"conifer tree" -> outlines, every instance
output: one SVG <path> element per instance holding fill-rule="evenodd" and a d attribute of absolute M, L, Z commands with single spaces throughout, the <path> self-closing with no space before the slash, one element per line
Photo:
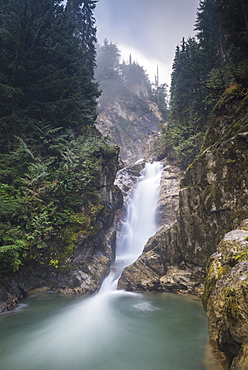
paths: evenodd
<path fill-rule="evenodd" d="M 221 20 L 221 26 L 224 32 L 226 41 L 226 46 L 231 53 L 233 63 L 237 64 L 248 57 L 248 5 L 247 1 L 241 0 L 236 1 L 234 0 L 215 0 L 216 6 L 220 16 Z"/>
<path fill-rule="evenodd" d="M 54 127 L 71 128 L 78 132 L 83 128 L 93 124 L 96 110 L 96 98 L 98 94 L 97 86 L 92 80 L 93 74 L 92 70 L 95 63 L 94 56 L 89 54 L 85 61 L 85 50 L 92 48 L 91 36 L 87 39 L 75 32 L 75 25 L 71 21 L 63 7 L 58 1 L 44 0 L 39 1 L 33 0 L 0 0 L 1 11 L 0 16 L 1 31 L 0 35 L 1 55 L 0 72 L 1 94 L 0 110 L 1 136 L 4 141 L 8 140 L 10 147 L 15 141 L 14 136 L 31 137 L 45 124 L 49 124 Z"/>
<path fill-rule="evenodd" d="M 102 46 L 98 46 L 97 59 L 97 66 L 96 70 L 95 77 L 97 81 L 112 80 L 119 80 L 120 78 L 119 70 L 120 68 L 119 62 L 120 60 L 120 52 L 116 44 L 114 44 L 106 39 L 105 39 L 103 44 Z"/>
<path fill-rule="evenodd" d="M 222 68 L 225 59 L 224 46 L 224 35 L 222 31 L 220 26 L 221 20 L 219 12 L 217 11 L 216 0 L 201 0 L 199 6 L 197 13 L 197 17 L 195 27 L 196 32 L 197 30 L 197 38 L 200 45 L 201 52 L 203 60 L 202 67 L 205 73 L 205 77 L 213 68 Z"/>
<path fill-rule="evenodd" d="M 96 113 L 96 99 L 99 95 L 98 86 L 93 80 L 93 71 L 95 64 L 93 45 L 95 36 L 94 21 L 92 12 L 96 1 L 85 1 L 82 8 L 82 2 L 73 1 L 65 8 L 63 2 L 59 0 L 0 0 L 0 271 L 16 270 L 26 261 L 40 261 L 45 264 L 54 261 L 55 252 L 61 256 L 61 249 L 66 248 L 71 230 L 79 230 L 84 228 L 90 233 L 93 217 L 81 209 L 90 210 L 94 203 L 96 211 L 102 209 L 101 201 L 97 191 L 99 172 L 105 164 L 104 154 L 116 155 L 94 130 L 94 121 Z M 56 237 L 61 241 L 55 250 L 50 250 L 47 242 Z"/>
<path fill-rule="evenodd" d="M 82 54 L 82 58 L 84 66 L 88 68 L 88 69 L 92 79 L 94 75 L 94 70 L 96 66 L 96 54 L 95 45 L 97 40 L 96 38 L 96 34 L 95 19 L 93 14 L 98 0 L 68 0 L 66 8 L 68 18 L 70 22 L 74 28 L 74 33 L 80 40 L 81 50 Z"/>
<path fill-rule="evenodd" d="M 247 26 L 248 12 L 248 3 L 242 0 L 200 0 L 195 29 L 197 33 L 195 38 L 183 39 L 181 43 L 176 49 L 172 72 L 171 93 L 171 109 L 165 136 L 166 145 L 172 146 L 180 163 L 184 166 L 190 164 L 194 157 L 199 151 L 206 128 L 207 119 L 214 105 L 230 83 L 236 82 L 244 87 L 248 86 L 248 30 Z"/>

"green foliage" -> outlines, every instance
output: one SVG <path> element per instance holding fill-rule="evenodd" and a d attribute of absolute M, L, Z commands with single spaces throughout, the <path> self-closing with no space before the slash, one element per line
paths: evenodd
<path fill-rule="evenodd" d="M 166 126 L 161 128 L 160 144 L 160 150 L 162 151 L 164 147 L 169 148 L 173 148 L 173 158 L 177 163 L 181 163 L 181 165 L 185 168 L 190 165 L 197 154 L 198 154 L 202 144 L 203 138 L 201 132 L 197 132 L 196 128 L 197 126 L 196 117 L 194 121 L 192 116 L 192 120 L 186 124 L 170 126 Z"/>
<path fill-rule="evenodd" d="M 243 256 L 246 256 L 248 251 L 244 252 L 243 252 L 239 254 L 237 256 L 236 255 L 234 259 L 236 260 L 234 261 L 240 261 L 238 260 L 242 259 Z"/>
<path fill-rule="evenodd" d="M 100 100 L 100 105 L 111 105 L 113 100 L 117 96 L 120 98 L 130 98 L 130 95 L 138 96 L 141 98 L 138 104 L 139 106 L 143 100 L 144 103 L 144 97 L 156 102 L 163 115 L 164 119 L 166 119 L 168 114 L 168 105 L 167 84 L 159 84 L 158 75 L 155 83 L 151 84 L 148 75 L 142 66 L 132 60 L 132 56 L 130 54 L 129 63 L 124 61 L 120 64 L 120 52 L 116 44 L 114 44 L 105 39 L 103 45 L 98 45 L 97 50 L 97 66 L 95 74 L 95 78 L 99 83 L 102 93 Z M 137 99 L 131 108 L 135 111 L 135 106 L 137 101 Z M 144 111 L 147 110 L 145 106 Z"/>
<path fill-rule="evenodd" d="M 33 260 L 58 268 L 63 260 L 71 255 L 81 233 L 86 237 L 96 229 L 96 220 L 103 208 L 99 193 L 99 185 L 98 180 L 109 159 L 116 156 L 116 150 L 108 145 L 107 141 L 94 129 L 94 121 L 96 113 L 96 100 L 99 95 L 97 85 L 93 80 L 93 73 L 95 65 L 95 32 L 93 12 L 96 0 L 70 0 L 64 8 L 61 1 L 41 0 L 0 0 L 0 186 L 0 271 L 15 271 L 27 262 Z"/>
<path fill-rule="evenodd" d="M 15 136 L 25 138 L 25 143 L 27 136 L 36 140 L 36 135 L 43 126 L 50 124 L 53 128 L 58 127 L 71 128 L 79 133 L 82 128 L 86 128 L 93 123 L 96 112 L 96 99 L 99 95 L 96 84 L 92 80 L 93 74 L 92 69 L 95 62 L 93 53 L 90 67 L 83 58 L 83 50 L 91 50 L 95 32 L 94 27 L 90 27 L 94 22 L 90 17 L 90 4 L 95 1 L 87 1 L 87 12 L 89 31 L 93 33 L 82 39 L 82 35 L 75 32 L 76 25 L 69 15 L 69 11 L 62 6 L 57 1 L 43 0 L 38 2 L 34 0 L 9 0 L 0 2 L 0 44 L 1 48 L 0 77 L 1 96 L 0 105 L 0 141 L 7 148 L 14 148 L 16 143 Z M 82 17 L 86 16 L 84 12 L 82 9 Z"/>
<path fill-rule="evenodd" d="M 168 85 L 166 84 L 159 84 L 158 77 L 152 87 L 152 99 L 157 105 L 161 113 L 164 120 L 167 121 L 169 112 L 168 105 L 168 92 L 167 94 Z"/>
<path fill-rule="evenodd" d="M 174 152 L 174 158 L 184 169 L 199 152 L 207 129 L 207 123 L 213 108 L 222 95 L 230 85 L 236 83 L 246 88 L 248 84 L 248 65 L 247 58 L 248 26 L 247 28 L 248 10 L 246 2 L 242 0 L 238 2 L 231 0 L 201 0 L 197 14 L 196 27 L 197 34 L 195 38 L 183 39 L 181 43 L 176 49 L 173 66 L 171 88 L 171 107 L 167 126 L 161 138 L 161 146 L 165 146 L 164 152 Z"/>
<path fill-rule="evenodd" d="M 109 156 L 117 155 L 115 149 L 110 147 L 104 138 L 91 136 L 87 138 L 82 136 L 71 140 L 61 133 L 61 141 L 58 136 L 55 141 L 50 140 L 50 144 L 47 148 L 47 153 L 52 152 L 53 156 L 25 156 L 28 151 L 21 152 L 20 147 L 10 155 L 2 154 L 1 159 L 0 177 L 2 182 L 0 188 L 0 266 L 4 269 L 10 268 L 17 269 L 21 262 L 26 259 L 41 260 L 41 252 L 47 248 L 52 238 L 59 234 L 63 239 L 63 228 L 72 228 L 80 224 L 80 228 L 89 232 L 93 229 L 94 221 L 102 208 L 98 190 L 98 180 L 103 169 L 107 162 Z M 11 164 L 16 162 L 17 157 L 22 165 L 22 172 L 11 173 Z M 21 148 L 25 142 L 20 142 Z M 83 206 L 86 212 L 81 212 Z"/>
<path fill-rule="evenodd" d="M 116 44 L 114 44 L 106 39 L 105 38 L 103 46 L 98 45 L 97 56 L 97 67 L 95 73 L 95 77 L 97 81 L 111 80 L 115 80 L 120 81 L 119 68 L 120 52 Z"/>
<path fill-rule="evenodd" d="M 243 60 L 236 66 L 234 71 L 233 72 L 235 80 L 237 83 L 243 86 L 248 87 L 248 58 L 246 58 Z"/>
<path fill-rule="evenodd" d="M 217 9 L 221 19 L 221 25 L 224 31 L 226 43 L 225 44 L 225 48 L 230 54 L 233 65 L 237 65 L 245 59 L 247 58 L 248 42 L 248 5 L 247 1 L 243 0 L 238 1 L 232 0 L 215 0 L 217 7 Z"/>

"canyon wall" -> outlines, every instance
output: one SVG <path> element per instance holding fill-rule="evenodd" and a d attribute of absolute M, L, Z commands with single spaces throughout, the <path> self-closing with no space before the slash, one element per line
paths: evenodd
<path fill-rule="evenodd" d="M 209 320 L 210 342 L 227 368 L 238 369 L 245 369 L 248 362 L 247 353 L 248 336 L 247 331 L 248 314 L 247 305 L 248 288 L 247 269 L 248 254 L 247 239 L 248 197 L 248 120 L 247 91 L 235 85 L 226 92 L 216 106 L 211 117 L 210 127 L 205 139 L 204 146 L 201 153 L 187 170 L 180 184 L 179 197 L 179 208 L 174 222 L 168 220 L 148 242 L 142 255 L 134 265 L 126 269 L 120 282 L 120 287 L 132 290 L 165 291 L 191 293 L 201 296 L 204 290 L 203 301 Z"/>
<path fill-rule="evenodd" d="M 97 128 L 103 135 L 108 137 L 112 143 L 118 145 L 120 148 L 120 156 L 126 165 L 131 165 L 144 156 L 149 136 L 154 132 L 159 132 L 159 125 L 164 121 L 157 105 L 145 96 L 142 97 L 134 93 L 129 92 L 125 98 L 117 96 L 111 100 L 111 105 L 99 105 L 99 112 L 97 120 Z"/>

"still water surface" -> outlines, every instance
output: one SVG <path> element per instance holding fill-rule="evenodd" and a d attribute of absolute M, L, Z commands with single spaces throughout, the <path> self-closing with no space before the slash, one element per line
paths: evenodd
<path fill-rule="evenodd" d="M 152 294 L 130 293 L 122 291 L 115 291 L 85 298 L 66 297 L 55 294 L 42 294 L 28 298 L 18 309 L 11 313 L 0 315 L 0 370 L 6 370 L 216 370 L 207 349 L 207 319 L 200 302 L 197 298 L 164 293 L 160 294 Z"/>

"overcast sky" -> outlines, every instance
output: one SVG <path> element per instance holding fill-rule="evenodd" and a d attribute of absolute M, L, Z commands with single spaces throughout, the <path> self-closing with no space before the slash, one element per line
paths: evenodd
<path fill-rule="evenodd" d="M 143 66 L 148 73 L 152 82 L 154 81 L 158 64 L 160 82 L 170 84 L 170 79 L 171 69 L 174 57 L 175 49 L 183 37 L 187 38 L 194 35 L 194 27 L 199 0 L 100 0 L 97 4 L 95 13 L 96 21 L 98 43 L 103 44 L 104 37 L 117 44 L 123 59 L 127 62 L 131 52 L 133 59 Z"/>

